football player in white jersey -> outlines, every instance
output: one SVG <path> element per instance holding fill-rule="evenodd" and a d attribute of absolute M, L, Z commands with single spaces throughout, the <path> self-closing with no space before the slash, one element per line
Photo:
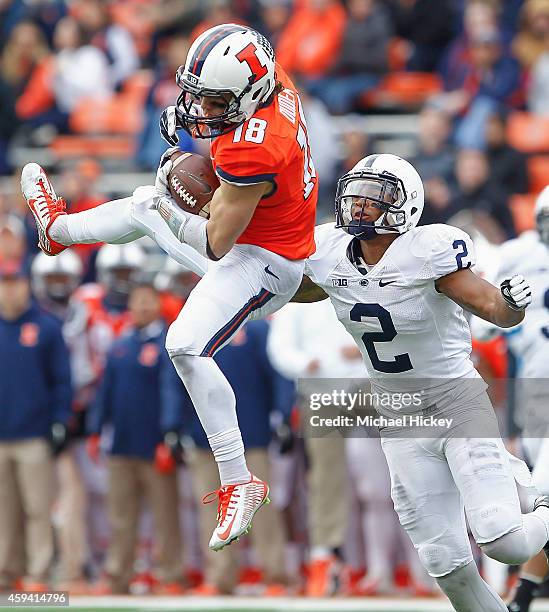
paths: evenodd
<path fill-rule="evenodd" d="M 523 444 L 528 460 L 534 465 L 533 481 L 538 490 L 545 495 L 549 495 L 549 449 L 547 405 L 547 395 L 549 375 L 549 185 L 538 195 L 535 208 L 536 230 L 523 233 L 520 237 L 503 243 L 498 252 L 499 263 L 498 278 L 504 278 L 516 272 L 527 276 L 532 288 L 532 303 L 529 308 L 528 315 L 518 328 L 505 336 L 508 346 L 519 359 L 517 378 L 521 380 L 518 386 L 517 407 L 523 426 Z M 531 603 L 538 593 L 540 586 L 547 574 L 547 563 L 544 555 L 540 553 L 521 568 L 519 585 L 508 608 L 511 612 L 529 612 Z"/>
<path fill-rule="evenodd" d="M 336 224 L 318 226 L 315 237 L 318 251 L 308 259 L 305 279 L 295 301 L 314 301 L 329 296 L 340 320 L 353 336 L 362 353 L 375 391 L 392 394 L 423 391 L 422 414 L 451 417 L 453 427 L 435 436 L 398 426 L 382 429 L 382 444 L 391 474 L 392 495 L 396 511 L 429 574 L 435 578 L 457 612 L 506 612 L 506 605 L 481 578 L 474 562 L 466 530 L 464 512 L 478 544 L 489 557 L 510 564 L 522 563 L 542 550 L 549 540 L 549 498 L 539 496 L 529 514 L 521 514 L 515 479 L 529 485 L 529 474 L 519 473 L 526 466 L 508 454 L 495 427 L 486 429 L 488 423 L 495 424 L 495 417 L 483 384 L 470 359 L 471 339 L 463 308 L 503 328 L 520 324 L 531 298 L 530 287 L 522 276 L 517 275 L 495 287 L 472 272 L 474 261 L 470 236 L 455 228 L 440 224 L 416 227 L 425 202 L 421 178 L 409 163 L 394 155 L 383 154 L 366 157 L 339 181 L 336 202 Z M 474 426 L 464 435 L 466 424 Z"/>

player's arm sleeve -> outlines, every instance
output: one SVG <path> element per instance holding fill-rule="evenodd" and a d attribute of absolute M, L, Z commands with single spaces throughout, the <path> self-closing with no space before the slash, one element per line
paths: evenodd
<path fill-rule="evenodd" d="M 222 180 L 230 184 L 242 187 L 264 183 L 270 183 L 272 187 L 272 194 L 276 189 L 276 182 L 278 171 L 283 162 L 278 154 L 270 147 L 264 144 L 258 144 L 242 141 L 232 146 L 221 144 L 215 152 L 216 162 L 216 174 Z M 250 129 L 246 123 L 245 130 Z"/>
<path fill-rule="evenodd" d="M 72 395 L 70 362 L 69 353 L 62 334 L 61 325 L 54 324 L 52 328 L 51 342 L 47 357 L 47 364 L 52 392 L 52 413 L 54 421 L 65 424 L 69 422 L 71 413 Z"/>
<path fill-rule="evenodd" d="M 433 225 L 422 237 L 421 249 L 430 254 L 427 261 L 427 274 L 433 281 L 459 270 L 473 267 L 475 263 L 475 256 L 473 243 L 469 235 L 458 228 L 442 225 Z"/>

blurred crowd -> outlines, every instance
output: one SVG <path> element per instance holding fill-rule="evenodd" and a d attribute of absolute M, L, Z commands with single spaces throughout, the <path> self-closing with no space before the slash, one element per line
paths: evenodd
<path fill-rule="evenodd" d="M 21 586 L 35 590 L 54 585 L 78 593 L 246 593 L 277 596 L 285 593 L 371 595 L 397 591 L 432 595 L 435 586 L 423 572 L 392 511 L 386 465 L 377 440 L 368 437 L 319 439 L 299 437 L 302 408 L 293 383 L 299 377 L 362 377 L 360 355 L 326 303 L 288 307 L 271 322 L 248 323 L 216 358 L 235 390 L 240 425 L 252 470 L 271 483 L 273 504 L 258 513 L 251 537 L 215 555 L 206 551 L 216 507 L 201 497 L 218 486 L 215 464 L 192 406 L 163 349 L 163 336 L 199 278 L 164 257 L 148 239 L 126 246 L 79 245 L 52 259 L 37 253 L 37 237 L 23 201 L 0 182 L 0 353 L 4 370 L 0 383 L 0 590 Z M 178 97 L 174 77 L 193 39 L 212 25 L 228 22 L 249 24 L 269 36 L 279 60 L 301 88 L 321 191 L 319 218 L 331 215 L 336 181 L 365 155 L 382 150 L 379 141 L 358 128 L 338 131 L 335 120 L 349 113 L 418 113 L 413 161 L 426 184 L 426 202 L 422 223 L 451 222 L 482 232 L 485 242 L 497 244 L 533 227 L 533 198 L 547 182 L 549 137 L 549 0 L 0 0 L 0 175 L 18 177 L 16 151 L 50 151 L 47 167 L 57 173 L 56 189 L 74 212 L 97 206 L 114 195 L 105 185 L 106 176 L 124 169 L 153 171 L 164 148 L 158 132 L 158 115 Z M 476 346 L 474 356 L 485 378 L 506 377 L 509 369 L 501 342 Z M 182 133 L 181 149 L 192 150 L 196 145 Z"/>
<path fill-rule="evenodd" d="M 549 133 L 549 4 L 548 0 L 248 0 L 168 0 L 112 2 L 108 0 L 0 0 L 0 176 L 13 174 L 36 149 L 49 152 L 44 161 L 50 170 L 74 169 L 77 160 L 90 157 L 99 161 L 97 171 L 153 171 L 165 147 L 157 131 L 160 111 L 178 97 L 173 74 L 184 59 L 191 42 L 207 28 L 227 21 L 251 25 L 267 35 L 275 47 L 278 60 L 302 89 L 312 145 L 320 178 L 321 217 L 329 213 L 337 177 L 358 159 L 379 148 L 375 138 L 368 138 L 363 128 L 338 130 L 333 120 L 351 113 L 421 113 L 418 160 L 422 171 L 427 171 L 428 220 L 445 220 L 458 209 L 476 206 L 492 215 L 506 237 L 517 231 L 513 207 L 526 215 L 548 167 L 547 146 L 539 141 Z M 193 151 L 197 145 L 183 133 L 180 148 Z M 0 208 L 14 208 L 14 202 L 3 202 Z"/>

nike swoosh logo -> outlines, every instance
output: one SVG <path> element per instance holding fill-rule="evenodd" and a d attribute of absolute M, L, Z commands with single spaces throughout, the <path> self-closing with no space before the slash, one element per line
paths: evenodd
<path fill-rule="evenodd" d="M 395 280 L 384 282 L 382 281 L 384 280 L 380 280 L 379 282 L 379 286 L 381 287 L 385 287 L 386 286 L 398 282 Z"/>
<path fill-rule="evenodd" d="M 224 532 L 219 534 L 218 535 L 219 538 L 224 541 L 227 540 L 230 535 L 231 530 L 236 518 L 236 510 L 234 515 L 232 519 L 228 526 Z"/>
<path fill-rule="evenodd" d="M 270 265 L 267 265 L 264 269 L 266 273 L 280 280 L 280 278 L 268 268 L 270 268 Z"/>

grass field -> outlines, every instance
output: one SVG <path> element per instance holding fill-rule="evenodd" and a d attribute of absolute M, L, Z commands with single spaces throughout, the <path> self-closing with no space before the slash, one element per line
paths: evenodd
<path fill-rule="evenodd" d="M 376 598 L 347 600 L 343 599 L 312 600 L 287 598 L 273 600 L 242 598 L 203 598 L 181 597 L 177 598 L 133 597 L 103 597 L 99 598 L 79 597 L 72 597 L 69 608 L 70 612 L 89 612 L 96 610 L 103 612 L 160 612 L 172 610 L 178 610 L 186 612 L 355 612 L 451 612 L 451 608 L 443 600 L 397 599 L 386 599 Z M 532 612 L 549 612 L 549 600 L 543 600 L 533 605 Z M 1 607 L 2 612 L 9 610 L 21 610 L 21 608 Z M 67 608 L 39 608 L 43 610 L 62 610 Z"/>

